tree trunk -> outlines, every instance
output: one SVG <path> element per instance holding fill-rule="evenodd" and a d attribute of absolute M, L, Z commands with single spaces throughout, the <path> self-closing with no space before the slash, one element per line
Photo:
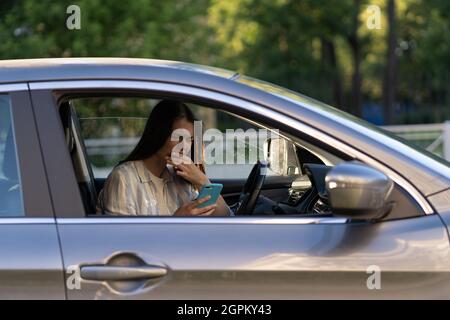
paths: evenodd
<path fill-rule="evenodd" d="M 343 96 L 342 79 L 341 79 L 337 60 L 335 46 L 333 41 L 322 37 L 322 39 L 324 65 L 327 70 L 329 68 L 331 75 L 331 86 L 333 89 L 333 104 L 335 107 L 342 108 L 343 106 Z"/>
<path fill-rule="evenodd" d="M 351 92 L 351 112 L 357 116 L 362 117 L 362 94 L 361 90 L 362 82 L 362 78 L 360 69 L 361 59 L 361 52 L 360 43 L 358 37 L 358 30 L 360 22 L 359 19 L 360 6 L 361 2 L 360 0 L 354 0 L 354 11 L 352 19 L 352 29 L 350 34 L 347 40 L 351 49 L 353 65 L 352 85 Z"/>
<path fill-rule="evenodd" d="M 387 41 L 388 43 L 386 68 L 385 72 L 383 101 L 384 103 L 384 119 L 386 124 L 391 124 L 395 121 L 394 117 L 394 113 L 396 90 L 396 82 L 397 78 L 396 71 L 396 59 L 395 52 L 397 40 L 396 37 L 396 11 L 395 0 L 388 0 L 388 36 Z"/>

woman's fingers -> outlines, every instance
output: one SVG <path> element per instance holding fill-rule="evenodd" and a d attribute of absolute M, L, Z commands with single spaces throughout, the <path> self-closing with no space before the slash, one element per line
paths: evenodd
<path fill-rule="evenodd" d="M 175 155 L 171 156 L 166 156 L 166 161 L 171 162 L 171 164 L 177 165 L 184 164 L 192 164 L 192 161 L 190 157 L 184 156 L 180 156 Z"/>
<path fill-rule="evenodd" d="M 206 197 L 199 199 L 198 199 L 191 203 L 190 207 L 190 211 L 192 215 L 201 215 L 206 213 L 209 211 L 214 211 L 217 205 L 215 204 L 214 204 L 200 208 L 198 208 L 198 206 L 207 201 L 211 199 L 211 196 L 206 196 Z"/>
<path fill-rule="evenodd" d="M 174 163 L 171 159 L 167 159 L 167 163 L 170 165 L 172 165 L 177 172 L 177 173 L 181 171 L 186 172 L 190 172 L 190 165 L 182 164 L 184 163 L 178 164 L 178 165 Z"/>
<path fill-rule="evenodd" d="M 196 199 L 196 200 L 192 202 L 191 206 L 194 208 L 198 207 L 201 204 L 205 202 L 206 202 L 211 199 L 211 196 L 208 195 L 208 196 L 198 199 Z"/>
<path fill-rule="evenodd" d="M 180 170 L 178 170 L 177 169 L 176 174 L 184 178 L 189 178 L 189 174 L 184 171 Z"/>
<path fill-rule="evenodd" d="M 211 214 L 216 209 L 217 205 L 215 204 L 200 208 L 195 208 L 191 211 L 193 215 L 197 216 L 204 215 L 205 215 L 211 211 Z"/>
<path fill-rule="evenodd" d="M 167 164 L 171 165 L 175 168 L 177 169 L 178 166 L 174 163 L 170 157 L 166 157 L 166 160 Z"/>
<path fill-rule="evenodd" d="M 189 167 L 183 164 L 178 164 L 180 165 L 176 165 L 179 170 L 182 170 L 187 171 L 188 168 Z"/>
<path fill-rule="evenodd" d="M 175 215 L 182 216 L 208 216 L 212 214 L 213 214 L 217 207 L 217 204 L 213 204 L 202 208 L 198 208 L 197 206 L 207 201 L 211 198 L 210 196 L 206 196 L 206 197 L 194 201 L 188 204 L 186 204 L 179 208 L 175 214 Z"/>
<path fill-rule="evenodd" d="M 198 215 L 199 216 L 209 216 L 213 214 L 215 210 L 216 209 L 211 209 L 211 210 L 205 213 Z"/>

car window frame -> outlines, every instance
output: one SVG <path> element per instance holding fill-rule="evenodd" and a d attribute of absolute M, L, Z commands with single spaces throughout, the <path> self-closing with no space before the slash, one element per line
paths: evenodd
<path fill-rule="evenodd" d="M 0 94 L 7 94 L 10 98 L 10 107 L 17 161 L 18 170 L 24 214 L 20 216 L 14 216 L 0 217 L 0 223 L 7 223 L 18 222 L 22 223 L 43 222 L 43 220 L 34 218 L 49 218 L 53 220 L 55 217 L 50 195 L 48 182 L 45 169 L 38 135 L 34 115 L 34 109 L 31 102 L 28 85 L 25 83 L 16 83 L 14 84 L 0 84 Z"/>
<path fill-rule="evenodd" d="M 240 115 L 260 118 L 264 118 L 264 114 L 260 114 L 252 110 L 256 107 L 265 112 L 276 113 L 279 117 L 275 122 L 282 125 L 289 134 L 297 135 L 301 134 L 303 140 L 310 140 L 323 147 L 350 159 L 356 159 L 378 168 L 389 176 L 411 195 L 414 200 L 419 204 L 424 214 L 431 214 L 435 212 L 423 196 L 405 179 L 392 170 L 376 160 L 339 140 L 302 122 L 243 98 L 232 96 L 207 89 L 192 87 L 188 85 L 139 80 L 118 80 L 91 80 L 55 81 L 31 83 L 32 94 L 39 91 L 47 94 L 47 101 L 52 100 L 54 111 L 57 112 L 58 100 L 66 96 L 81 96 L 82 94 L 91 95 L 103 92 L 116 93 L 124 92 L 128 95 L 145 95 L 154 97 L 159 95 L 163 97 L 174 97 L 188 100 L 193 99 L 189 102 L 199 103 L 213 107 L 219 105 L 226 110 Z M 80 208 L 78 213 L 73 212 L 55 210 L 59 218 L 86 218 L 84 210 Z M 72 185 L 72 192 L 79 193 L 76 183 L 74 178 Z M 80 197 L 78 205 L 82 207 L 82 202 Z M 72 166 L 70 175 L 74 176 Z M 279 216 L 274 219 L 285 219 Z M 278 120 L 283 116 L 283 121 Z M 323 135 L 327 138 L 320 139 Z M 311 219 L 309 216 L 304 219 Z"/>

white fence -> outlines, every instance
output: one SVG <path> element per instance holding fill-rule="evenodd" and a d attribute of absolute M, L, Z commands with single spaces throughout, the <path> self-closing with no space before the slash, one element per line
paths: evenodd
<path fill-rule="evenodd" d="M 450 162 L 450 120 L 443 123 L 433 124 L 401 125 L 385 126 L 383 128 L 405 139 L 423 147 Z M 126 156 L 137 142 L 139 138 L 114 138 L 112 139 L 89 139 L 85 141 L 86 148 L 90 156 L 109 156 L 113 157 L 119 155 Z M 111 168 L 95 168 L 94 170 L 102 171 L 102 175 L 106 175 L 110 172 Z M 0 166 L 3 159 L 4 143 L 0 143 Z"/>
<path fill-rule="evenodd" d="M 394 133 L 399 136 L 405 139 L 423 147 L 429 151 L 435 153 L 450 162 L 450 121 L 443 122 L 445 123 L 431 124 L 404 125 L 384 126 L 383 128 Z"/>
<path fill-rule="evenodd" d="M 112 162 L 107 160 L 110 166 L 105 166 L 97 167 L 92 165 L 95 177 L 106 177 L 111 171 L 113 166 L 116 164 L 118 155 L 123 159 L 131 152 L 133 148 L 138 142 L 139 138 L 119 138 L 99 139 L 89 139 L 85 140 L 85 144 L 89 157 L 97 156 L 101 156 L 108 159 L 116 159 Z M 235 145 L 234 135 L 224 139 L 224 146 L 233 146 L 233 150 L 223 149 L 223 155 L 228 159 L 234 158 L 234 154 L 241 155 L 246 155 L 251 159 L 255 158 L 255 161 L 263 155 L 261 146 L 258 146 L 257 133 L 248 139 L 247 143 L 240 143 Z M 206 167 L 208 175 L 213 178 L 222 178 L 237 179 L 248 175 L 253 167 L 252 163 L 242 163 L 238 164 L 211 164 Z M 231 152 L 231 157 L 226 153 Z M 244 139 L 239 141 L 245 142 L 245 137 Z M 237 147 L 234 153 L 234 147 Z M 269 176 L 272 173 L 268 172 Z"/>
<path fill-rule="evenodd" d="M 399 125 L 391 126 L 384 126 L 383 128 L 405 139 L 423 147 L 429 151 L 438 155 L 449 161 L 450 161 L 450 120 L 443 123 L 431 124 Z M 84 141 L 88 150 L 89 155 L 109 155 L 126 154 L 131 151 L 134 145 L 138 142 L 138 138 L 115 138 L 111 139 L 91 139 Z"/>
<path fill-rule="evenodd" d="M 423 147 L 443 158 L 450 162 L 450 121 L 440 124 L 401 125 L 395 126 L 388 126 L 382 127 L 405 139 Z M 118 156 L 122 158 L 126 156 L 132 149 L 134 145 L 138 142 L 138 138 L 112 138 L 110 139 L 87 139 L 85 143 L 89 156 L 99 156 L 109 158 L 115 158 L 115 164 Z M 208 166 L 208 174 L 215 176 L 224 175 L 231 178 L 237 176 L 247 175 L 252 166 L 240 166 L 232 165 L 227 167 L 223 165 L 217 166 Z M 112 168 L 111 166 L 93 167 L 96 176 L 107 176 Z"/>

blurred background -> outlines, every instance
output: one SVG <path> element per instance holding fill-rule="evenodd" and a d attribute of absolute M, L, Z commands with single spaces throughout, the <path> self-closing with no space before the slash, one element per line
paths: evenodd
<path fill-rule="evenodd" d="M 176 60 L 227 68 L 286 87 L 325 102 L 390 130 L 450 160 L 450 124 L 444 122 L 450 120 L 450 0 L 341 0 L 337 1 L 309 0 L 137 0 L 130 1 L 70 0 L 0 0 L 0 59 L 51 57 L 135 57 Z M 74 3 L 81 9 L 80 29 L 69 30 L 66 25 L 69 14 L 65 10 Z"/>

